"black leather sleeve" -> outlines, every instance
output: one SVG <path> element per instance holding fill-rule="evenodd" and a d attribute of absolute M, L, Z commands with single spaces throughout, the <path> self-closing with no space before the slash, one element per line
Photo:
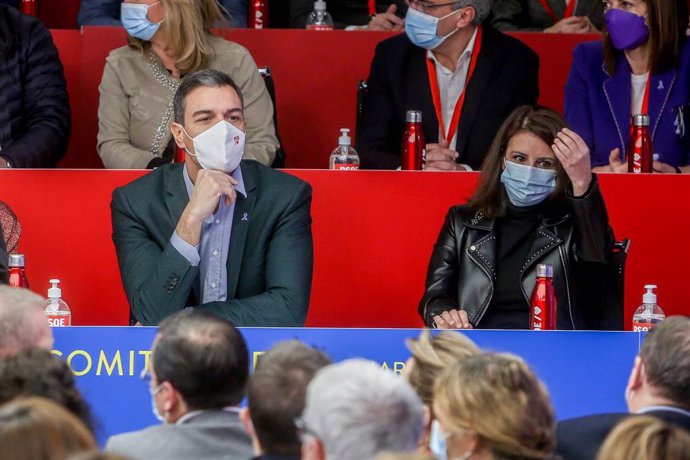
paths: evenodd
<path fill-rule="evenodd" d="M 615 241 L 614 234 L 609 222 L 605 202 L 600 190 L 597 176 L 594 173 L 588 191 L 580 197 L 573 197 L 571 185 L 569 186 L 566 195 L 570 203 L 574 217 L 575 237 L 575 256 L 579 262 L 587 262 L 606 263 L 611 252 Z"/>
<path fill-rule="evenodd" d="M 419 304 L 418 311 L 427 326 L 433 327 L 433 316 L 448 310 L 457 308 L 458 274 L 458 255 L 456 227 L 458 221 L 457 215 L 457 207 L 451 207 L 447 214 L 442 228 L 435 244 L 428 268 L 425 286 L 425 293 Z"/>

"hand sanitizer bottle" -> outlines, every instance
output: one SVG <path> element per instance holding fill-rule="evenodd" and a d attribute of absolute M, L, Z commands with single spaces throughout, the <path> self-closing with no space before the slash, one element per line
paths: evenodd
<path fill-rule="evenodd" d="M 68 305 L 61 297 L 61 290 L 58 286 L 61 280 L 55 279 L 51 279 L 50 282 L 52 286 L 48 291 L 48 299 L 45 306 L 45 314 L 51 327 L 71 326 L 71 311 Z"/>
<path fill-rule="evenodd" d="M 632 321 L 633 331 L 637 332 L 644 331 L 649 331 L 651 328 L 665 319 L 665 314 L 659 305 L 657 305 L 657 295 L 653 292 L 657 285 L 645 285 L 644 287 L 647 291 L 643 296 L 643 302 L 635 312 Z"/>

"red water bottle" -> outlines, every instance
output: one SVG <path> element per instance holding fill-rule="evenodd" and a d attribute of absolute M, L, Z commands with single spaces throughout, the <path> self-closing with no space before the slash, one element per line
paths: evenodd
<path fill-rule="evenodd" d="M 37 0 L 21 0 L 20 3 L 20 11 L 25 14 L 29 15 L 36 16 L 37 10 Z"/>
<path fill-rule="evenodd" d="M 401 160 L 401 170 L 423 170 L 426 158 L 426 143 L 422 127 L 422 115 L 421 111 L 413 110 L 406 111 L 406 129 L 402 139 Z"/>
<path fill-rule="evenodd" d="M 653 164 L 653 152 L 651 138 L 649 130 L 649 116 L 646 114 L 637 114 L 633 116 L 633 122 L 627 150 L 628 172 L 637 173 L 651 173 Z"/>
<path fill-rule="evenodd" d="M 22 254 L 9 254 L 9 285 L 12 287 L 16 287 L 29 289 L 29 283 L 25 271 L 25 256 Z"/>
<path fill-rule="evenodd" d="M 268 0 L 249 0 L 249 6 L 248 27 L 250 28 L 261 29 L 268 28 L 269 24 L 269 15 Z"/>
<path fill-rule="evenodd" d="M 555 330 L 557 327 L 557 300 L 554 292 L 553 281 L 553 266 L 546 264 L 537 265 L 536 283 L 532 293 L 530 304 L 530 330 Z"/>

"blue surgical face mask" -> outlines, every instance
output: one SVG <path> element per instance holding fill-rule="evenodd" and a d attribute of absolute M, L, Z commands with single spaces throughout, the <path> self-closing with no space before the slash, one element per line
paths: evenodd
<path fill-rule="evenodd" d="M 166 422 L 165 418 L 161 415 L 157 407 L 155 399 L 156 394 L 162 389 L 162 384 L 160 385 L 154 389 L 149 388 L 151 399 L 152 408 L 152 412 L 155 418 L 159 421 L 163 423 L 167 423 Z"/>
<path fill-rule="evenodd" d="M 407 11 L 405 19 L 405 32 L 412 43 L 417 46 L 430 50 L 434 49 L 437 47 L 458 30 L 457 28 L 445 36 L 438 36 L 437 33 L 438 22 L 458 12 L 459 10 L 454 11 L 445 16 L 439 18 L 429 15 L 410 7 Z"/>
<path fill-rule="evenodd" d="M 121 21 L 124 27 L 130 36 L 146 41 L 150 40 L 159 28 L 161 23 L 153 23 L 147 18 L 149 8 L 161 2 L 157 2 L 149 5 L 143 4 L 121 3 Z"/>
<path fill-rule="evenodd" d="M 429 442 L 429 448 L 433 455 L 436 460 L 447 460 L 447 446 L 446 439 L 441 430 L 439 420 L 432 420 L 431 424 L 431 428 Z"/>
<path fill-rule="evenodd" d="M 504 160 L 505 168 L 501 175 L 501 181 L 504 185 L 508 196 L 512 204 L 519 207 L 523 207 L 535 205 L 545 200 L 555 189 L 557 172 L 553 170 L 544 169 L 520 164 L 510 161 Z"/>

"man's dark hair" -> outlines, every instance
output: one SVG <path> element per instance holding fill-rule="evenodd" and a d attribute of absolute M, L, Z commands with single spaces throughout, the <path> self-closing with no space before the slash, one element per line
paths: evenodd
<path fill-rule="evenodd" d="M 182 81 L 173 98 L 174 117 L 174 121 L 180 124 L 184 124 L 184 114 L 186 103 L 186 97 L 194 90 L 200 87 L 204 87 L 219 88 L 225 86 L 231 87 L 236 92 L 240 99 L 243 109 L 244 107 L 244 102 L 242 94 L 238 86 L 230 76 L 223 72 L 212 69 L 207 69 L 195 72 L 185 77 Z"/>
<path fill-rule="evenodd" d="M 666 398 L 683 407 L 690 408 L 690 318 L 683 316 L 671 316 L 652 328 L 645 338 L 640 351 L 640 357 L 645 366 L 647 383 L 651 385 L 657 396 Z"/>
<path fill-rule="evenodd" d="M 19 397 L 29 397 L 33 396 L 45 398 L 53 401 L 71 412 L 77 417 L 92 431 L 94 430 L 92 415 L 89 407 L 76 387 L 73 374 L 68 365 L 59 357 L 46 350 L 33 348 L 22 350 L 11 356 L 0 360 L 0 405 Z"/>
<path fill-rule="evenodd" d="M 206 312 L 187 310 L 173 315 L 161 322 L 152 351 L 152 368 L 159 384 L 168 381 L 181 395 L 191 410 L 217 409 L 238 405 L 243 398 L 248 374 L 248 353 L 246 344 L 240 332 L 226 320 Z"/>
<path fill-rule="evenodd" d="M 301 415 L 305 405 L 305 397 L 307 386 L 317 372 L 332 362 L 327 355 L 296 340 L 278 343 L 265 354 L 261 356 L 248 384 L 248 405 L 253 427 L 264 454 L 281 455 L 300 455 L 300 440 L 293 420 Z"/>

